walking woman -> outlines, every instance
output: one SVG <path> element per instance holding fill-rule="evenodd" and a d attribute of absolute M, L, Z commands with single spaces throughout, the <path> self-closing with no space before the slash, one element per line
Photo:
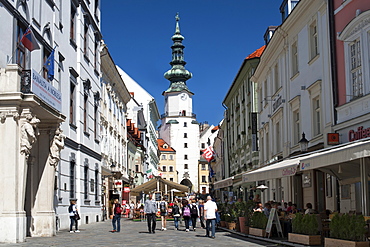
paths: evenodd
<path fill-rule="evenodd" d="M 204 202 L 203 200 L 199 200 L 199 206 L 200 222 L 201 226 L 204 230 L 205 227 L 204 220 Z"/>
<path fill-rule="evenodd" d="M 172 210 L 172 214 L 174 218 L 175 229 L 178 230 L 179 230 L 179 220 L 181 216 L 180 213 L 180 203 L 179 203 L 177 198 L 175 198 L 175 200 Z"/>
<path fill-rule="evenodd" d="M 190 206 L 187 200 L 183 200 L 182 205 L 183 203 L 182 213 L 183 219 L 184 217 L 186 232 L 189 232 L 189 224 L 191 216 L 190 207 Z"/>

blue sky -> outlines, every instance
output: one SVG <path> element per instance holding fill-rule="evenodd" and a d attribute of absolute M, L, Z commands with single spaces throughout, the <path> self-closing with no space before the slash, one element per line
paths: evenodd
<path fill-rule="evenodd" d="M 175 31 L 175 14 L 179 12 L 181 33 L 184 37 L 186 69 L 193 73 L 193 78 L 187 81 L 188 88 L 195 94 L 193 100 L 193 111 L 197 116 L 198 122 L 207 122 L 216 126 L 222 119 L 224 111 L 222 103 L 245 57 L 257 49 L 264 45 L 263 36 L 268 26 L 282 24 L 279 10 L 282 0 L 140 0 L 116 0 L 110 1 L 102 0 L 102 20 L 101 27 L 104 40 L 115 62 L 119 66 L 156 99 L 160 114 L 164 113 L 164 98 L 161 93 L 168 88 L 170 82 L 162 76 L 166 71 L 170 69 L 172 37 Z"/>

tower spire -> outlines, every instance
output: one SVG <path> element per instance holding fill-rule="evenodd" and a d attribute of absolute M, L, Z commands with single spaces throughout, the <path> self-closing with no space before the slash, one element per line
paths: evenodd
<path fill-rule="evenodd" d="M 164 77 L 170 81 L 170 87 L 164 92 L 178 92 L 184 90 L 186 90 L 190 92 L 185 82 L 192 77 L 192 73 L 185 69 L 184 53 L 183 50 L 186 47 L 181 43 L 184 39 L 180 32 L 180 28 L 179 24 L 180 18 L 178 12 L 175 17 L 176 21 L 176 25 L 175 34 L 172 36 L 173 44 L 171 47 L 172 51 L 172 60 L 169 64 L 173 67 L 165 73 Z"/>

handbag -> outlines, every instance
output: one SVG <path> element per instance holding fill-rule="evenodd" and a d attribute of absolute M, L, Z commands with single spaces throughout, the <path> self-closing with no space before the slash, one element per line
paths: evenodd
<path fill-rule="evenodd" d="M 75 220 L 80 220 L 80 216 L 77 211 L 75 214 Z"/>

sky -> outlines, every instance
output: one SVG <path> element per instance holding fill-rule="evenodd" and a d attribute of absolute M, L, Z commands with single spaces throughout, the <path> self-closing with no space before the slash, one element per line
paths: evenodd
<path fill-rule="evenodd" d="M 162 94 L 169 86 L 170 82 L 163 77 L 164 73 L 170 69 L 172 37 L 175 31 L 175 15 L 179 12 L 181 33 L 185 38 L 182 44 L 185 46 L 184 53 L 186 64 L 185 68 L 194 75 L 187 82 L 188 89 L 194 93 L 193 100 L 193 113 L 197 114 L 197 122 L 206 122 L 217 126 L 223 118 L 225 109 L 222 103 L 240 68 L 245 58 L 259 48 L 264 45 L 263 36 L 269 26 L 276 26 L 282 24 L 279 10 L 282 0 L 140 0 L 102 0 L 101 13 L 101 29 L 103 38 L 114 61 L 121 68 L 155 98 L 160 115 L 164 113 L 164 98 Z"/>

